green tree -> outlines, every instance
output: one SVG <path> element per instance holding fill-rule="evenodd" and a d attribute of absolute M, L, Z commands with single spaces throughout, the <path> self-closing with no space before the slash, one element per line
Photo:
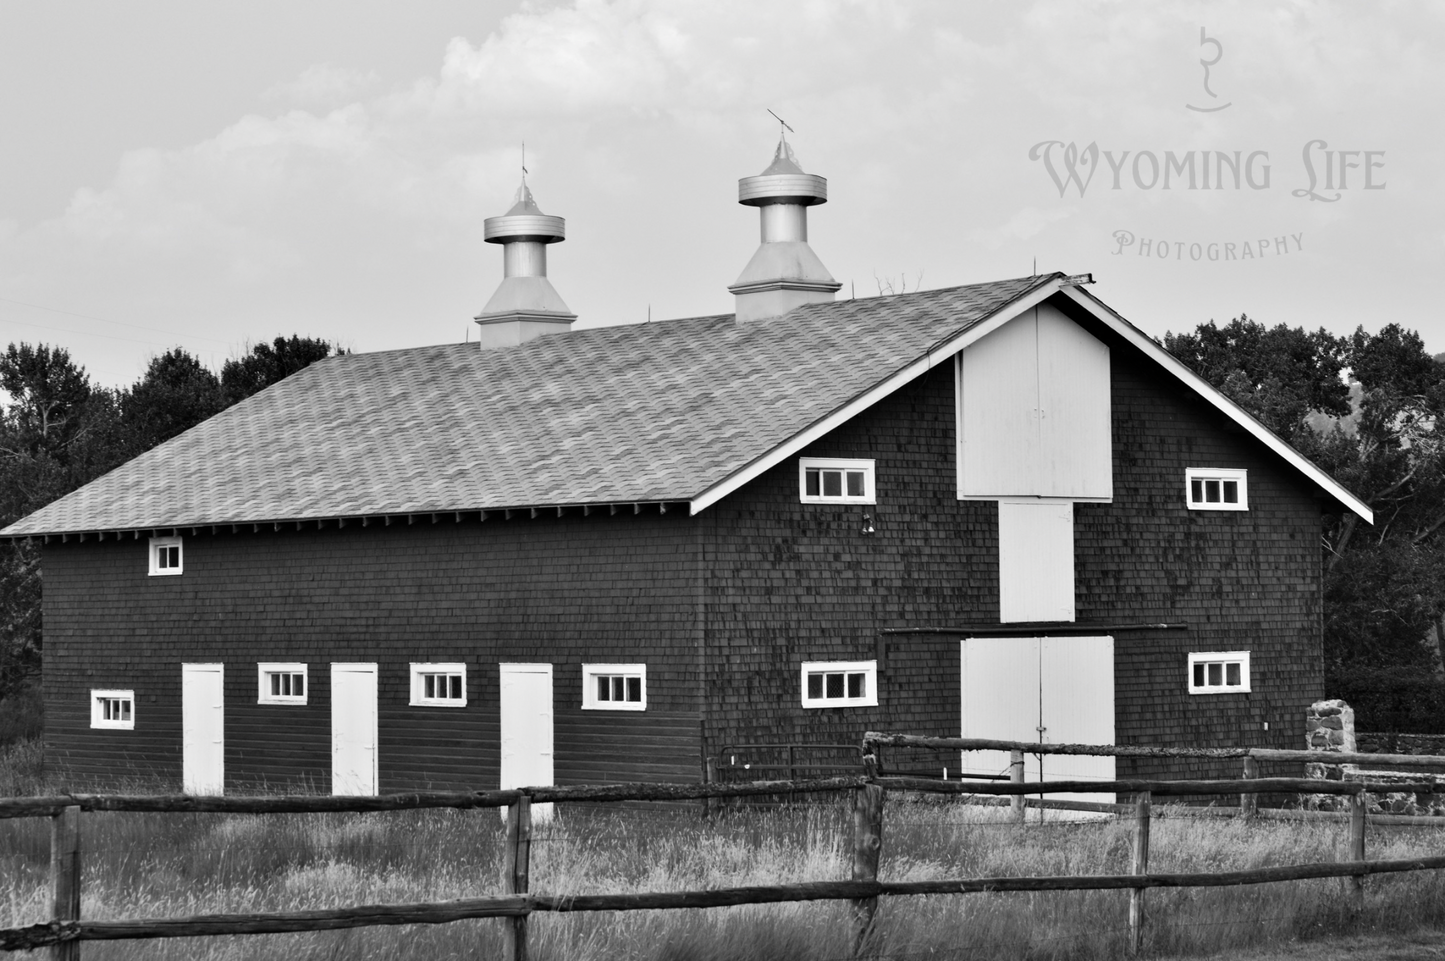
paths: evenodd
<path fill-rule="evenodd" d="M 226 404 L 233 404 L 270 386 L 290 375 L 332 354 L 334 346 L 327 341 L 293 335 L 289 338 L 278 337 L 270 344 L 262 343 L 254 345 L 249 353 L 238 359 L 228 360 L 223 366 L 221 374 L 221 386 Z M 335 353 L 345 353 L 338 348 Z"/>
<path fill-rule="evenodd" d="M 219 412 L 225 406 L 219 378 L 196 358 L 181 348 L 175 348 L 151 360 L 143 377 L 119 398 L 120 421 L 126 435 L 125 441 L 129 454 L 137 455 L 185 431 Z"/>

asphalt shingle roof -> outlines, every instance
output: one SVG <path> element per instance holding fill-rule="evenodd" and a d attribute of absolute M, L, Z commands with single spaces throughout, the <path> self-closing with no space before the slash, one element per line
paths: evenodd
<path fill-rule="evenodd" d="M 738 324 L 731 315 L 585 330 L 542 337 L 516 347 L 489 350 L 458 344 L 334 357 L 321 361 L 157 447 L 0 532 L 6 536 L 520 507 L 690 500 L 925 354 L 929 348 L 1060 275 L 1044 275 L 940 290 L 801 307 L 775 320 Z"/>

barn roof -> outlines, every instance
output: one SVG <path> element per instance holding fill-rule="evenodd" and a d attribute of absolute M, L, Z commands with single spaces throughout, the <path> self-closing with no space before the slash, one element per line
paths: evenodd
<path fill-rule="evenodd" d="M 803 306 L 773 321 L 740 324 L 730 315 L 574 331 L 491 351 L 461 344 L 332 357 L 307 367 L 1 531 L 5 537 L 589 505 L 686 503 L 696 513 L 1018 313 L 1062 293 L 1131 339 L 1174 374 L 1284 456 L 1342 504 L 1369 520 L 1365 505 L 1060 273 L 925 292 Z"/>

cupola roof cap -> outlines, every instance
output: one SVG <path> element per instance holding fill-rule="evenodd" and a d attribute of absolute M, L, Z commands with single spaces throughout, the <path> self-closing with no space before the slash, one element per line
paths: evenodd
<path fill-rule="evenodd" d="M 538 206 L 524 180 L 517 191 L 514 204 L 507 213 L 501 216 L 486 218 L 484 222 L 484 241 L 491 243 L 504 243 L 523 240 L 544 243 L 556 243 L 565 239 L 565 221 L 563 217 L 545 215 Z"/>
<path fill-rule="evenodd" d="M 781 138 L 772 161 L 761 174 L 739 179 L 739 203 L 744 205 L 763 206 L 774 204 L 792 204 L 808 206 L 827 202 L 827 182 L 825 177 L 805 173 L 799 165 L 790 145 Z"/>

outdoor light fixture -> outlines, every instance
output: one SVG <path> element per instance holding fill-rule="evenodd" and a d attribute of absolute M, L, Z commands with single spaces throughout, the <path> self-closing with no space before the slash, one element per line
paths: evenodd
<path fill-rule="evenodd" d="M 862 524 L 861 533 L 868 535 L 875 533 L 875 528 L 873 524 L 872 514 L 864 512 L 862 516 Z"/>

